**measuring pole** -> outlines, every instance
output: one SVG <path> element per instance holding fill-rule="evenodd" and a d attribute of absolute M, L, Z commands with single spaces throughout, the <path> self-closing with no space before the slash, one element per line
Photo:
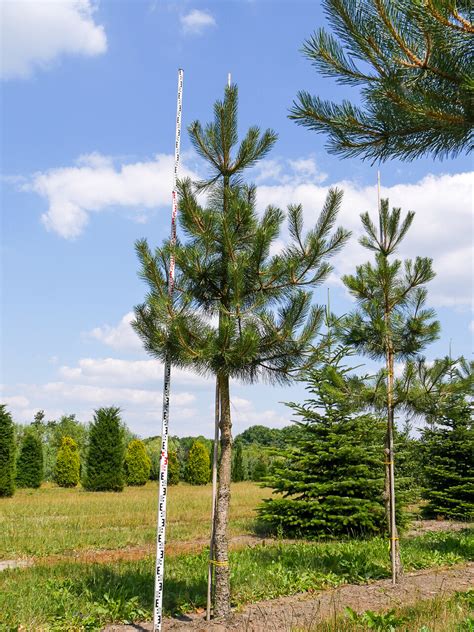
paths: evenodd
<path fill-rule="evenodd" d="M 163 403 L 160 464 L 156 553 L 155 580 L 154 607 L 154 621 L 153 628 L 154 632 L 161 632 L 164 570 L 164 562 L 167 495 L 169 412 L 171 365 L 170 358 L 166 358 L 164 370 Z M 172 198 L 171 234 L 170 242 L 171 246 L 168 281 L 168 294 L 171 299 L 174 289 L 175 269 L 174 248 L 176 241 L 176 222 L 178 209 L 177 204 L 177 182 L 180 152 L 183 76 L 183 69 L 178 69 L 178 78 L 175 153 Z"/>

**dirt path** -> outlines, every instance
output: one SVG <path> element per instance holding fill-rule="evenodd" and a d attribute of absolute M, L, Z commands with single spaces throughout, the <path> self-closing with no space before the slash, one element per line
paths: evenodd
<path fill-rule="evenodd" d="M 345 607 L 349 606 L 359 613 L 366 610 L 383 611 L 396 607 L 413 605 L 420 601 L 429 600 L 441 595 L 450 595 L 457 591 L 465 591 L 474 588 L 474 562 L 469 564 L 446 569 L 428 570 L 407 574 L 401 584 L 394 587 L 389 580 L 381 580 L 368 584 L 344 586 L 311 594 L 302 594 L 259 603 L 245 608 L 242 612 L 234 614 L 227 622 L 205 622 L 202 614 L 191 615 L 185 619 L 164 619 L 163 632 L 224 632 L 230 630 L 234 632 L 291 632 L 295 627 L 306 629 L 342 613 Z M 152 624 L 145 623 L 141 625 L 127 626 L 116 625 L 105 628 L 106 632 L 152 631 Z"/>

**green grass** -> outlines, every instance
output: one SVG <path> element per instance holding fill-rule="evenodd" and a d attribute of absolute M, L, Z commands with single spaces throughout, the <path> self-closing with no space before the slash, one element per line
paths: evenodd
<path fill-rule="evenodd" d="M 0 559 L 7 559 L 23 556 L 43 556 L 87 549 L 111 549 L 152 544 L 156 536 L 157 485 L 151 482 L 143 487 L 127 487 L 122 493 L 88 492 L 81 489 L 65 489 L 46 484 L 39 490 L 18 490 L 13 498 L 0 500 Z M 211 486 L 194 486 L 181 484 L 169 488 L 167 531 L 168 543 L 209 538 L 211 506 Z M 255 521 L 255 508 L 261 499 L 270 495 L 270 490 L 261 489 L 257 484 L 245 482 L 232 485 L 231 519 L 230 530 L 232 536 L 251 532 Z"/>
<path fill-rule="evenodd" d="M 62 563 L 52 565 L 40 564 L 31 568 L 6 571 L 0 574 L 0 630 L 16 630 L 21 624 L 25 630 L 98 630 L 106 622 L 129 621 L 150 618 L 153 588 L 153 557 L 137 561 L 102 564 Z M 387 541 L 378 538 L 367 541 L 298 543 L 290 544 L 281 543 L 236 551 L 231 554 L 232 583 L 234 606 L 307 590 L 349 583 L 358 583 L 389 576 Z M 207 556 L 205 551 L 195 555 L 179 555 L 167 558 L 164 598 L 164 606 L 167 613 L 185 612 L 205 605 Z M 474 531 L 468 530 L 462 532 L 429 534 L 402 541 L 403 562 L 407 571 L 430 567 L 461 563 L 474 558 Z"/>
<path fill-rule="evenodd" d="M 369 610 L 359 615 L 349 608 L 344 616 L 339 617 L 334 621 L 322 623 L 305 630 L 295 629 L 294 632 L 363 632 L 367 631 L 384 632 L 472 632 L 474 628 L 474 590 L 458 593 L 451 597 L 440 596 L 435 599 L 421 602 L 415 606 L 398 608 L 382 613 L 377 613 Z"/>

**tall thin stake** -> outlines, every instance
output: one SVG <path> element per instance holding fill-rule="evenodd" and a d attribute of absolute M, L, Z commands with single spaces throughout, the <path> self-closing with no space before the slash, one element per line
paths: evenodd
<path fill-rule="evenodd" d="M 157 529 L 155 577 L 154 610 L 154 621 L 153 628 L 154 632 L 160 632 L 162 625 L 162 613 L 165 545 L 166 523 L 168 456 L 169 409 L 171 370 L 171 361 L 166 357 L 164 372 L 163 401 L 160 465 Z M 176 241 L 176 222 L 178 209 L 177 202 L 177 183 L 180 153 L 183 76 L 183 69 L 178 69 L 178 78 L 177 108 L 176 125 L 175 155 L 172 198 L 171 235 L 170 241 L 171 249 L 168 282 L 168 292 L 172 299 L 174 289 L 175 269 L 174 248 Z"/>

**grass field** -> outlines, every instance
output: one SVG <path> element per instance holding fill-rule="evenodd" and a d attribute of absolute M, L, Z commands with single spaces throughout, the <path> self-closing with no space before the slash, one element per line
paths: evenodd
<path fill-rule="evenodd" d="M 157 484 L 150 482 L 146 486 L 136 488 L 128 487 L 121 493 L 100 493 L 86 492 L 81 489 L 66 489 L 46 484 L 39 490 L 18 490 L 13 498 L 0 500 L 0 559 L 8 559 L 23 556 L 43 556 L 87 549 L 113 549 L 150 544 L 155 541 L 156 528 Z M 211 486 L 194 486 L 180 484 L 169 488 L 167 530 L 168 543 L 206 539 L 210 534 Z M 270 495 L 270 490 L 260 488 L 257 484 L 244 482 L 232 485 L 231 535 L 250 534 L 255 520 L 255 508 L 261 499 Z"/>
<path fill-rule="evenodd" d="M 155 535 L 156 486 L 151 484 L 143 488 L 128 488 L 122 494 L 88 493 L 78 490 L 66 490 L 48 486 L 36 491 L 19 491 L 15 497 L 0 501 L 0 553 L 3 558 L 35 556 L 35 566 L 0 572 L 0 631 L 75 631 L 100 630 L 104 623 L 142 620 L 150 617 L 153 588 L 153 546 Z M 308 590 L 387 577 L 389 573 L 387 540 L 376 538 L 341 542 L 272 542 L 252 548 L 244 547 L 231 553 L 231 578 L 235 606 Z M 164 608 L 167 613 L 179 613 L 203 607 L 205 603 L 207 560 L 206 543 L 209 535 L 210 487 L 178 486 L 170 489 L 168 554 L 166 563 Z M 440 532 L 406 539 L 402 542 L 403 563 L 407 571 L 460 563 L 474 558 L 474 538 L 472 530 L 453 533 Z M 251 483 L 240 483 L 233 486 L 231 531 L 234 536 L 251 534 L 255 518 L 254 510 L 260 499 L 270 493 Z M 138 559 L 97 559 L 93 556 L 100 549 L 117 549 L 145 546 Z M 183 554 L 173 549 L 173 543 L 197 542 L 201 551 Z M 93 549 L 89 560 L 70 557 L 72 551 L 84 552 Z"/>

